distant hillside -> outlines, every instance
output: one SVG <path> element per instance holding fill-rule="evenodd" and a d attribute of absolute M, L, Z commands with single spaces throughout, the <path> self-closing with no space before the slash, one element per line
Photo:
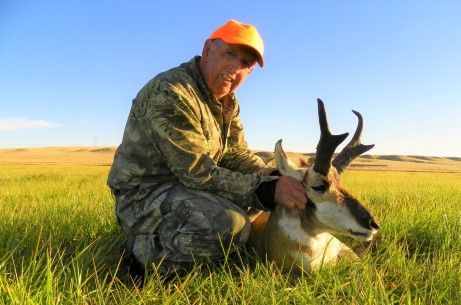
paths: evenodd
<path fill-rule="evenodd" d="M 364 155 L 354 160 L 354 161 L 349 168 L 353 170 L 373 170 L 396 171 L 410 171 L 433 172 L 448 172 L 461 173 L 461 158 L 457 157 L 439 157 L 392 155 Z M 288 157 L 299 167 L 305 167 L 312 163 L 312 159 L 315 155 L 315 153 L 299 153 L 287 152 Z M 272 154 L 271 152 L 257 151 L 255 152 L 267 161 L 271 158 Z"/>
<path fill-rule="evenodd" d="M 112 164 L 114 155 L 116 148 L 112 147 L 50 147 L 48 148 L 0 149 L 0 164 L 25 164 L 29 165 L 38 164 L 63 165 L 86 165 L 109 166 Z M 363 155 L 355 160 L 350 166 L 350 170 L 374 170 L 399 171 L 451 172 L 461 173 L 461 157 L 452 157 L 448 158 L 444 157 L 417 156 L 389 155 Z M 303 153 L 287 152 L 287 154 L 293 162 L 299 166 L 307 166 L 315 155 L 314 153 Z M 271 158 L 272 153 L 261 151 L 254 151 L 266 160 Z"/>
<path fill-rule="evenodd" d="M 108 166 L 112 164 L 114 154 L 116 149 L 113 147 L 50 147 L 46 148 L 9 149 L 0 149 L 0 164 L 45 164 L 68 165 L 91 165 Z"/>

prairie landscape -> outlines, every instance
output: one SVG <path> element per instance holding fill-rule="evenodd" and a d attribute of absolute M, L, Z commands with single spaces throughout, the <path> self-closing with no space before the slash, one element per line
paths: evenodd
<path fill-rule="evenodd" d="M 47 165 L 86 165 L 109 166 L 112 162 L 115 151 L 115 147 L 50 147 L 44 148 L 0 149 L 0 164 Z M 354 161 L 349 169 L 384 171 L 399 171 L 432 172 L 461 173 L 461 157 L 438 157 L 416 156 L 388 155 L 363 155 Z M 288 156 L 299 166 L 305 164 L 309 164 L 309 159 L 316 154 L 310 153 L 303 153 L 287 152 Z M 258 151 L 254 152 L 261 153 L 264 157 L 264 152 Z"/>
<path fill-rule="evenodd" d="M 115 149 L 111 147 L 67 147 L 63 148 L 0 149 L 0 207 L 0 304 L 261 304 L 460 304 L 461 296 L 461 214 L 459 208 L 461 201 L 461 158 L 446 158 L 415 156 L 380 156 L 366 155 L 357 159 L 343 175 L 342 183 L 370 209 L 380 224 L 379 236 L 373 244 L 362 244 L 347 238 L 339 237 L 352 248 L 363 249 L 361 261 L 325 267 L 296 279 L 283 275 L 273 266 L 265 264 L 243 250 L 220 263 L 197 267 L 166 282 L 153 271 L 149 276 L 146 286 L 142 289 L 132 285 L 128 279 L 126 268 L 120 261 L 119 247 L 125 235 L 117 226 L 113 213 L 114 202 L 105 183 Z M 289 157 L 299 165 L 308 164 L 312 154 L 288 153 Z"/>

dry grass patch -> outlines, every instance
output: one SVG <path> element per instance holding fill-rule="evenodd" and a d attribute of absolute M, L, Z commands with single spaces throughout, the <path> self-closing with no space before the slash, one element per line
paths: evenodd
<path fill-rule="evenodd" d="M 50 147 L 46 148 L 0 149 L 0 164 L 70 165 L 88 165 L 109 166 L 113 163 L 113 158 L 116 148 L 114 147 Z M 432 172 L 461 173 L 461 157 L 453 157 L 409 156 L 399 155 L 365 155 L 355 159 L 350 168 L 354 170 L 391 171 Z M 290 159 L 299 166 L 305 166 L 310 163 L 315 154 L 309 153 L 287 152 Z M 271 154 L 270 152 L 255 151 L 265 159 L 270 158 Z"/>
<path fill-rule="evenodd" d="M 111 165 L 115 151 L 115 147 L 50 147 L 46 148 L 1 149 L 0 150 L 0 164 L 48 165 L 99 165 Z"/>

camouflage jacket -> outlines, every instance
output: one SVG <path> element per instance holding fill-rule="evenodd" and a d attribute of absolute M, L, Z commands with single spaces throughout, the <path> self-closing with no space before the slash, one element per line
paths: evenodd
<path fill-rule="evenodd" d="M 243 128 L 239 114 L 240 110 L 238 102 L 234 94 L 230 94 L 219 101 L 212 94 L 205 84 L 199 68 L 200 57 L 196 56 L 188 62 L 156 76 L 144 86 L 133 101 L 125 129 L 122 142 L 116 151 L 113 164 L 108 177 L 108 184 L 112 190 L 128 191 L 138 189 L 135 200 L 140 200 L 161 184 L 173 181 L 177 181 L 191 188 L 206 190 L 225 197 L 241 207 L 251 207 L 264 209 L 254 192 L 261 182 L 277 179 L 268 174 L 275 169 L 267 167 L 260 157 L 253 154 L 246 145 Z"/>

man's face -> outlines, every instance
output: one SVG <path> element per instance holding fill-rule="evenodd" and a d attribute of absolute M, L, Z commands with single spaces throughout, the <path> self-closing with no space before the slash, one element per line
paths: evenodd
<path fill-rule="evenodd" d="M 219 99 L 228 94 L 235 91 L 243 82 L 247 76 L 253 69 L 256 62 L 254 52 L 246 46 L 234 44 L 228 44 L 220 40 L 211 41 L 207 39 L 203 50 L 200 65 L 205 81 L 208 87 L 213 93 L 215 97 Z"/>

